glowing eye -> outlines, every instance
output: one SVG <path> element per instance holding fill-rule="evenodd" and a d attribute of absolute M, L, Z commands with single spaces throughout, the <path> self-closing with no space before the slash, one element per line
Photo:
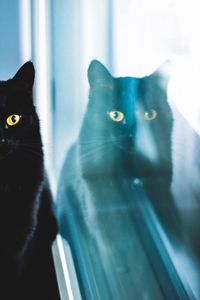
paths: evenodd
<path fill-rule="evenodd" d="M 10 115 L 7 119 L 6 121 L 9 126 L 13 126 L 19 123 L 21 116 L 16 114 L 12 114 L 14 115 Z"/>
<path fill-rule="evenodd" d="M 111 111 L 113 112 L 109 112 L 108 114 L 111 119 L 116 122 L 121 122 L 124 118 L 124 114 L 122 112 L 118 111 Z"/>
<path fill-rule="evenodd" d="M 150 110 L 145 112 L 144 115 L 144 119 L 148 121 L 152 121 L 153 120 L 157 117 L 157 113 L 154 109 L 150 109 Z"/>

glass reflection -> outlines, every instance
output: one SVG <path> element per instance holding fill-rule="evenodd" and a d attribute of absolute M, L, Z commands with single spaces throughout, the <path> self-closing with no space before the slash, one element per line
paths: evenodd
<path fill-rule="evenodd" d="M 172 171 L 171 139 L 173 123 L 172 112 L 167 99 L 168 76 L 166 70 L 168 62 L 163 65 L 151 75 L 142 78 L 124 77 L 115 79 L 99 61 L 92 61 L 88 69 L 88 79 L 90 87 L 88 104 L 77 141 L 68 151 L 61 173 L 58 188 L 58 218 L 60 222 L 61 235 L 69 241 L 72 250 L 82 292 L 86 299 L 132 299 L 132 294 L 137 299 L 179 299 L 176 290 L 167 275 L 159 277 L 157 267 L 153 265 L 148 253 L 152 252 L 145 243 L 140 231 L 140 226 L 148 216 L 144 215 L 139 207 L 145 205 L 147 196 L 170 240 L 181 239 L 179 224 L 179 215 L 175 207 L 170 190 Z M 162 261 L 157 257 L 158 264 Z M 164 292 L 160 286 L 165 286 Z"/>

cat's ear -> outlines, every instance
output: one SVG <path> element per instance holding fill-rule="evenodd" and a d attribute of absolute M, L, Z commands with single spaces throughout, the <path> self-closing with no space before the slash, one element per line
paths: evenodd
<path fill-rule="evenodd" d="M 35 72 L 34 67 L 32 62 L 28 61 L 19 69 L 13 78 L 14 81 L 17 82 L 22 83 L 28 90 L 32 90 L 33 85 L 35 76 Z"/>
<path fill-rule="evenodd" d="M 88 80 L 91 87 L 96 86 L 104 86 L 111 85 L 113 82 L 113 78 L 111 74 L 109 72 L 104 65 L 97 60 L 93 60 L 90 64 L 88 70 Z"/>
<path fill-rule="evenodd" d="M 167 81 L 169 80 L 171 73 L 171 61 L 168 59 L 166 60 L 162 63 L 160 65 L 155 71 L 154 74 L 157 75 L 158 75 Z"/>

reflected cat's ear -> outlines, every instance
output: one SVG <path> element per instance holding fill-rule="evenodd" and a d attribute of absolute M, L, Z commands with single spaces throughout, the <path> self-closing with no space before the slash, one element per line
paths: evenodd
<path fill-rule="evenodd" d="M 163 78 L 167 83 L 169 79 L 171 74 L 171 62 L 168 58 L 168 60 L 165 60 L 154 72 L 154 74 L 159 76 Z"/>
<path fill-rule="evenodd" d="M 13 78 L 13 80 L 24 85 L 29 90 L 31 90 L 33 86 L 35 76 L 35 72 L 34 67 L 32 62 L 28 61 L 19 69 Z"/>
<path fill-rule="evenodd" d="M 88 80 L 91 87 L 99 85 L 100 86 L 105 86 L 112 85 L 113 81 L 113 77 L 112 76 L 109 72 L 104 65 L 97 60 L 93 60 L 90 64 L 88 70 Z"/>

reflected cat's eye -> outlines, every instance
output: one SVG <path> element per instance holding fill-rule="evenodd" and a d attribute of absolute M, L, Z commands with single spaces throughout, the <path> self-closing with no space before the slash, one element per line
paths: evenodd
<path fill-rule="evenodd" d="M 114 122 L 119 122 L 123 121 L 124 117 L 124 114 L 122 112 L 118 111 L 110 111 L 112 112 L 108 112 L 108 114 L 111 120 L 116 121 Z"/>
<path fill-rule="evenodd" d="M 152 121 L 152 120 L 156 119 L 157 115 L 157 113 L 154 109 L 150 109 L 150 110 L 145 112 L 144 115 L 144 119 L 148 121 Z"/>
<path fill-rule="evenodd" d="M 14 126 L 18 124 L 21 118 L 21 116 L 17 114 L 13 114 L 9 116 L 6 120 L 6 121 L 9 126 Z"/>

